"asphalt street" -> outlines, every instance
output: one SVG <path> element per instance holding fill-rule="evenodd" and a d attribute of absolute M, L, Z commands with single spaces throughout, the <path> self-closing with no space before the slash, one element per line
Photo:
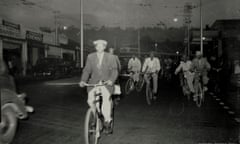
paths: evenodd
<path fill-rule="evenodd" d="M 114 133 L 111 135 L 102 135 L 100 142 L 102 144 L 186 144 L 209 143 L 238 143 L 239 125 L 229 113 L 215 100 L 214 95 L 207 95 L 204 105 L 199 108 L 191 101 L 187 101 L 181 94 L 178 88 L 170 84 L 160 83 L 159 90 L 160 94 L 155 104 L 151 106 L 147 105 L 145 98 L 145 94 L 144 90 L 139 93 L 134 91 L 129 95 L 125 95 L 123 90 L 122 98 L 115 109 L 115 118 Z M 79 81 L 78 77 L 49 81 L 20 85 L 19 89 L 27 93 L 28 97 L 28 103 L 35 108 L 35 113 L 30 115 L 29 119 L 19 121 L 18 130 L 15 138 L 12 144 L 84 144 L 84 139 L 83 135 L 84 129 L 84 121 L 85 113 L 88 107 L 86 100 L 86 90 L 78 87 L 75 83 Z M 121 81 L 123 87 L 126 81 Z"/>

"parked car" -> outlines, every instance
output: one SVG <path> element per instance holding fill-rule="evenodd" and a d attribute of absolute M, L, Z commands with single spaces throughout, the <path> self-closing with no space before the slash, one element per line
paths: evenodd
<path fill-rule="evenodd" d="M 17 94 L 15 85 L 13 77 L 8 74 L 8 71 L 6 66 L 2 60 L 0 60 L 0 102 L 1 106 L 0 121 L 0 144 L 10 144 L 14 137 L 16 132 L 17 128 L 18 119 L 22 119 L 27 118 L 28 114 L 26 113 L 31 112 L 33 112 L 33 108 L 29 106 L 26 106 L 25 97 L 26 99 L 26 94 L 22 93 L 23 94 Z"/>
<path fill-rule="evenodd" d="M 71 75 L 74 71 L 75 67 L 75 63 L 72 61 L 64 61 L 63 59 L 57 58 L 43 58 L 38 60 L 37 61 L 37 62 L 33 69 L 33 75 L 36 77 L 47 77 L 56 78 L 65 77 Z"/>
<path fill-rule="evenodd" d="M 36 77 L 59 77 L 61 75 L 62 71 L 62 70 L 60 65 L 62 64 L 62 60 L 58 58 L 40 58 L 42 59 L 38 59 L 35 66 L 33 68 L 33 75 Z"/>

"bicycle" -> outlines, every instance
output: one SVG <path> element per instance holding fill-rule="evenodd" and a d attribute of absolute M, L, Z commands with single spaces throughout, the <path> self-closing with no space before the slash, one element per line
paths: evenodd
<path fill-rule="evenodd" d="M 85 140 L 85 144 L 98 144 L 101 134 L 104 129 L 103 122 L 104 124 L 104 117 L 103 117 L 101 108 L 102 106 L 102 87 L 106 85 L 100 82 L 99 84 L 85 84 L 86 87 L 94 87 L 94 98 L 95 96 L 94 106 L 89 108 L 87 111 L 85 118 L 85 125 L 84 132 Z M 113 129 L 113 120 L 111 124 L 111 129 Z M 112 117 L 113 115 L 113 103 L 112 105 Z"/>
<path fill-rule="evenodd" d="M 147 77 L 149 81 L 149 83 L 146 83 L 146 100 L 148 105 L 151 105 L 153 103 L 154 99 L 153 84 L 153 77 L 151 76 L 155 73 L 146 73 L 147 75 Z"/>
<path fill-rule="evenodd" d="M 187 99 L 190 100 L 191 93 L 187 80 L 186 76 L 184 75 L 185 71 L 182 73 L 183 74 L 179 76 L 182 78 L 182 84 L 181 84 L 184 97 L 185 96 L 187 96 Z"/>
<path fill-rule="evenodd" d="M 137 81 L 135 88 L 136 86 L 136 91 L 139 92 L 141 92 L 145 81 L 144 80 L 144 73 L 140 73 L 138 83 Z"/>
<path fill-rule="evenodd" d="M 139 79 L 137 83 L 136 84 L 133 78 L 133 76 L 130 76 L 125 86 L 125 90 L 126 94 L 128 94 L 135 89 L 136 89 L 137 92 L 140 92 L 141 91 L 144 84 L 144 79 L 142 74 L 140 72 L 139 75 Z M 133 71 L 132 73 L 134 73 Z"/>
<path fill-rule="evenodd" d="M 195 90 L 195 95 L 194 93 L 195 97 L 196 104 L 198 107 L 202 107 L 201 106 L 204 101 L 204 96 L 205 96 L 203 88 L 203 83 L 201 77 L 201 73 L 199 72 L 195 72 L 194 84 Z"/>

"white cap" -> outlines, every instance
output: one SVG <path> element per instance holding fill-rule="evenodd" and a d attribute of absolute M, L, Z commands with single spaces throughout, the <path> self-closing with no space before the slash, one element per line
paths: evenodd
<path fill-rule="evenodd" d="M 107 41 L 103 40 L 95 40 L 93 43 L 95 46 L 101 44 L 105 46 L 107 45 Z"/>
<path fill-rule="evenodd" d="M 196 51 L 196 55 L 202 55 L 201 51 Z"/>

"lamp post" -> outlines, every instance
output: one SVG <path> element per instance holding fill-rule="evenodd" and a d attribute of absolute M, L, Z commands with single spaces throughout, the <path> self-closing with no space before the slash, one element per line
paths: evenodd
<path fill-rule="evenodd" d="M 83 51 L 84 53 L 83 46 L 84 46 L 83 41 L 83 0 L 80 0 L 80 53 L 81 61 L 80 59 L 81 63 L 80 65 L 81 67 L 82 69 L 84 65 L 84 56 Z"/>
<path fill-rule="evenodd" d="M 200 0 L 200 50 L 203 55 L 203 25 L 202 27 L 203 22 L 202 11 L 202 0 Z"/>

